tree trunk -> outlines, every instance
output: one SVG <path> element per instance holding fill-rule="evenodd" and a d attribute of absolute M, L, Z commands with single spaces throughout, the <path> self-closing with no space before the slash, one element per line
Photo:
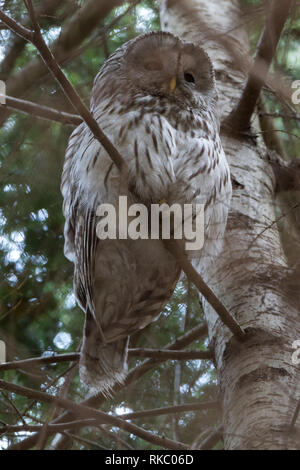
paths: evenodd
<path fill-rule="evenodd" d="M 287 289 L 288 268 L 281 244 L 277 225 L 272 223 L 276 218 L 274 212 L 274 195 L 275 177 L 266 157 L 267 151 L 260 139 L 256 143 L 248 138 L 234 138 L 223 135 L 222 141 L 231 169 L 234 192 L 223 251 L 214 264 L 207 266 L 204 275 L 205 280 L 234 316 L 246 333 L 246 341 L 241 343 L 236 340 L 207 303 L 203 302 L 205 314 L 208 323 L 211 346 L 214 351 L 223 408 L 224 449 L 294 449 L 299 448 L 296 432 L 291 432 L 289 427 L 297 402 L 297 368 L 292 362 L 292 343 L 300 338 L 299 307 Z M 236 0 L 160 0 L 162 29 L 172 32 L 186 40 L 198 43 L 204 47 L 214 63 L 220 96 L 220 111 L 222 119 L 237 105 L 245 82 L 249 51 L 248 38 Z M 259 132 L 258 125 L 255 121 L 255 131 Z"/>

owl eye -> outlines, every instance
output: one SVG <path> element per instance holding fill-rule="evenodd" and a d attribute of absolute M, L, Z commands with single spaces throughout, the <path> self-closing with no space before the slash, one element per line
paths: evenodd
<path fill-rule="evenodd" d="M 186 72 L 185 74 L 184 72 L 184 77 L 185 81 L 189 83 L 194 83 L 195 85 L 195 80 L 194 76 L 190 73 Z"/>

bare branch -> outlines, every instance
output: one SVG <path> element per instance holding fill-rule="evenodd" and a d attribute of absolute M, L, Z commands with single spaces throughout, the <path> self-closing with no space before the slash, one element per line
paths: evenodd
<path fill-rule="evenodd" d="M 153 349 L 149 349 L 138 348 L 129 350 L 129 354 L 133 356 L 149 358 L 153 358 L 165 360 L 171 359 L 174 360 L 205 360 L 214 358 L 211 351 L 174 351 L 161 349 L 159 350 Z"/>
<path fill-rule="evenodd" d="M 219 402 L 215 401 L 211 401 L 213 402 L 194 403 L 183 405 L 179 405 L 167 407 L 153 409 L 124 414 L 119 416 L 120 418 L 128 420 L 134 419 L 138 419 L 146 417 L 150 417 L 178 413 L 184 413 L 190 411 L 201 411 L 205 410 L 220 407 Z"/>
<path fill-rule="evenodd" d="M 259 112 L 259 116 L 264 116 L 276 118 L 284 118 L 297 121 L 300 121 L 300 115 L 296 114 L 298 113 L 292 114 L 288 114 L 277 111 L 278 112 Z"/>
<path fill-rule="evenodd" d="M 23 360 L 4 363 L 0 364 L 0 371 L 16 369 L 23 368 L 30 368 L 33 366 L 43 364 L 50 364 L 63 362 L 74 361 L 78 361 L 80 357 L 80 353 L 72 353 L 68 354 L 63 354 L 46 356 L 46 357 L 31 358 Z"/>
<path fill-rule="evenodd" d="M 237 339 L 241 341 L 245 340 L 245 333 L 236 321 L 231 315 L 226 308 L 204 281 L 198 272 L 194 268 L 183 251 L 175 240 L 164 240 L 166 248 L 173 254 L 179 264 L 189 280 L 194 284 L 207 301 L 214 309 L 219 316 L 223 323 L 227 326 Z"/>
<path fill-rule="evenodd" d="M 270 9 L 267 14 L 266 23 L 258 44 L 256 56 L 248 77 L 247 82 L 239 102 L 237 106 L 226 120 L 225 126 L 230 128 L 232 131 L 241 133 L 249 130 L 250 126 L 250 122 L 262 88 L 265 84 L 271 63 L 275 54 L 280 37 L 286 21 L 288 17 L 293 0 L 275 0 L 270 3 Z"/>
<path fill-rule="evenodd" d="M 93 409 L 87 406 L 75 403 L 64 398 L 54 397 L 48 394 L 25 387 L 6 382 L 0 379 L 0 388 L 7 390 L 11 392 L 25 396 L 28 398 L 34 398 L 38 401 L 49 403 L 54 403 L 84 418 L 93 418 L 100 424 L 111 424 L 127 431 L 151 443 L 168 449 L 179 450 L 187 450 L 188 448 L 185 444 L 173 441 L 167 438 L 158 436 L 139 427 L 131 423 L 129 423 L 120 418 L 109 415 L 101 411 Z"/>
<path fill-rule="evenodd" d="M 82 119 L 80 116 L 53 109 L 39 104 L 11 97 L 5 95 L 6 104 L 0 104 L 0 107 L 14 109 L 22 112 L 36 117 L 50 120 L 65 124 L 74 125 L 78 125 L 82 123 Z"/>
<path fill-rule="evenodd" d="M 162 350 L 151 349 L 135 348 L 128 351 L 129 356 L 138 357 L 159 359 L 161 362 L 169 359 L 176 360 L 205 360 L 213 358 L 211 351 L 175 351 L 160 349 Z M 54 354 L 49 356 L 25 359 L 26 360 L 14 361 L 0 364 L 0 371 L 27 368 L 31 368 L 32 366 L 50 364 L 73 361 L 75 362 L 79 361 L 80 353 L 70 353 L 66 354 Z"/>
<path fill-rule="evenodd" d="M 129 450 L 135 450 L 134 448 L 125 441 L 118 435 L 117 435 L 112 431 L 106 429 L 104 424 L 103 426 L 98 426 L 98 428 L 110 438 L 119 443 L 123 444 L 123 446 Z"/>
<path fill-rule="evenodd" d="M 13 402 L 9 397 L 3 390 L 2 393 L 2 394 L 9 403 L 10 405 L 15 411 L 20 420 L 24 423 L 23 424 L 24 426 L 26 423 L 22 414 L 18 409 Z"/>
<path fill-rule="evenodd" d="M 205 335 L 207 335 L 207 324 L 202 323 L 175 340 L 164 347 L 169 350 L 176 350 L 185 348 L 193 342 L 199 339 Z M 118 384 L 114 387 L 112 392 L 116 393 L 130 384 L 136 381 L 155 366 L 164 361 L 156 359 L 148 359 L 141 364 L 130 371 L 124 383 L 122 384 Z M 26 438 L 19 443 L 13 444 L 8 448 L 11 450 L 15 449 L 22 450 L 31 448 L 35 446 L 38 438 L 38 434 L 35 434 Z M 93 396 L 84 401 L 83 404 L 92 407 L 99 407 L 107 398 L 101 394 L 99 395 Z M 73 420 L 73 414 L 69 412 L 65 412 L 54 420 L 53 424 L 65 422 L 67 420 Z"/>
<path fill-rule="evenodd" d="M 10 29 L 20 36 L 26 40 L 31 42 L 33 39 L 33 31 L 25 27 L 8 16 L 0 9 L 0 19 L 3 23 L 7 25 L 9 29 Z"/>
<path fill-rule="evenodd" d="M 91 419 L 82 419 L 70 422 L 63 423 L 59 424 L 48 424 L 48 431 L 53 433 L 60 432 L 67 430 L 75 429 L 79 429 L 85 426 L 97 425 L 95 420 L 90 418 Z M 43 426 L 42 424 L 36 425 L 30 425 L 26 423 L 22 425 L 14 425 L 6 424 L 0 427 L 0 433 L 18 433 L 23 431 L 32 432 L 40 432 Z"/>

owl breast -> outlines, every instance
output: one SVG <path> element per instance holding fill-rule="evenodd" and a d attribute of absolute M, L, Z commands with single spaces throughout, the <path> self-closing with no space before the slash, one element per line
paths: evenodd
<path fill-rule="evenodd" d="M 221 143 L 218 132 L 218 125 L 212 112 L 203 113 L 186 110 L 174 109 L 168 104 L 160 103 L 159 112 L 153 112 L 153 97 L 143 97 L 127 110 L 121 102 L 117 107 L 114 102 L 111 107 L 104 103 L 93 112 L 99 124 L 126 160 L 130 170 L 129 182 L 138 202 L 157 203 L 163 200 L 169 204 L 203 204 L 205 212 L 205 239 L 206 251 L 214 255 L 220 250 L 227 219 L 228 208 L 231 195 L 231 187 L 228 164 Z M 77 160 L 77 177 L 86 191 L 87 204 L 96 193 L 99 203 L 107 202 L 116 203 L 119 195 L 119 172 L 112 163 L 109 157 L 87 129 L 81 145 L 85 148 L 83 156 Z"/>

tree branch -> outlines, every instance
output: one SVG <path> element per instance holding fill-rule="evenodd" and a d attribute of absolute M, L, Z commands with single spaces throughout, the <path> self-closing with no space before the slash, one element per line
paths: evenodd
<path fill-rule="evenodd" d="M 68 113 L 51 108 L 28 101 L 23 100 L 8 96 L 5 95 L 6 104 L 0 104 L 0 107 L 13 109 L 21 112 L 27 114 L 40 118 L 46 119 L 64 124 L 73 125 L 78 125 L 83 122 L 81 117 L 77 115 Z"/>
<path fill-rule="evenodd" d="M 262 88 L 265 84 L 269 69 L 276 51 L 279 40 L 286 21 L 288 17 L 293 0 L 275 0 L 270 2 L 270 10 L 268 11 L 265 25 L 257 47 L 257 52 L 247 80 L 247 82 L 239 102 L 237 106 L 226 120 L 224 124 L 226 129 L 228 128 L 235 133 L 241 133 L 249 131 L 251 118 L 253 114 Z"/>
<path fill-rule="evenodd" d="M 296 114 L 298 113 L 292 114 L 290 114 L 282 113 L 278 111 L 274 112 L 259 112 L 259 116 L 264 116 L 276 118 L 284 118 L 297 121 L 300 121 L 300 115 Z"/>
<path fill-rule="evenodd" d="M 128 352 L 129 356 L 135 357 L 154 358 L 161 361 L 165 361 L 170 359 L 175 360 L 204 360 L 213 359 L 212 353 L 209 351 L 175 351 L 160 349 L 162 350 L 137 348 L 135 349 L 129 349 Z M 54 354 L 49 356 L 43 357 L 32 358 L 4 363 L 0 364 L 0 371 L 30 368 L 33 366 L 73 361 L 78 362 L 80 358 L 80 353 L 59 354 Z"/>
<path fill-rule="evenodd" d="M 70 422 L 63 423 L 59 424 L 48 424 L 48 430 L 54 433 L 59 432 L 66 430 L 80 429 L 85 426 L 91 426 L 97 423 L 95 420 L 90 418 L 91 419 L 82 419 Z M 22 425 L 13 425 L 7 424 L 0 426 L 0 434 L 5 433 L 17 433 L 22 431 L 33 432 L 39 432 L 42 430 L 43 424 L 35 425 L 30 425 L 26 423 Z"/>
<path fill-rule="evenodd" d="M 207 335 L 207 324 L 202 323 L 189 331 L 174 341 L 166 345 L 165 348 L 169 350 L 176 350 L 185 348 L 193 342 L 199 339 L 205 335 Z M 115 395 L 120 390 L 133 383 L 158 364 L 164 361 L 155 359 L 154 359 L 149 359 L 129 372 L 124 383 L 115 385 L 112 391 Z M 12 444 L 9 448 L 9 450 L 25 450 L 34 447 L 38 438 L 38 433 L 28 437 L 16 444 Z M 107 398 L 101 394 L 89 398 L 81 403 L 90 407 L 99 407 Z M 67 420 L 73 420 L 73 415 L 69 412 L 65 412 L 53 421 L 53 424 L 65 422 Z"/>
<path fill-rule="evenodd" d="M 63 434 L 65 434 L 67 438 L 71 438 L 71 439 L 79 442 L 80 443 L 86 444 L 97 448 L 100 450 L 109 450 L 109 449 L 103 446 L 98 443 L 74 434 L 67 432 L 63 432 Z"/>
<path fill-rule="evenodd" d="M 54 397 L 46 393 L 34 390 L 29 388 L 6 382 L 0 379 L 0 388 L 29 398 L 33 398 L 39 401 L 50 403 L 54 403 L 74 413 L 78 416 L 85 418 L 93 418 L 98 424 L 111 424 L 127 431 L 151 443 L 167 449 L 180 450 L 187 450 L 188 448 L 185 444 L 173 441 L 167 438 L 158 436 L 139 427 L 131 423 L 129 423 L 120 418 L 109 415 L 101 411 L 93 409 L 85 405 L 78 404 L 64 398 Z"/>
<path fill-rule="evenodd" d="M 241 341 L 245 340 L 245 333 L 236 321 L 231 315 L 226 308 L 204 281 L 200 275 L 191 264 L 186 255 L 175 240 L 164 240 L 166 248 L 172 253 L 189 280 L 196 286 L 198 290 L 213 308 L 223 322 L 230 330 L 237 339 Z"/>
<path fill-rule="evenodd" d="M 54 354 L 49 356 L 43 357 L 31 358 L 23 360 L 8 362 L 0 364 L 0 372 L 6 370 L 10 370 L 24 368 L 30 368 L 37 365 L 51 364 L 63 362 L 74 361 L 79 361 L 80 353 L 70 353 L 68 354 Z"/>
<path fill-rule="evenodd" d="M 162 360 L 166 360 L 170 359 L 175 360 L 202 360 L 213 359 L 213 355 L 212 355 L 211 351 L 176 351 L 168 350 L 160 349 L 162 350 L 137 348 L 135 349 L 130 349 L 129 352 L 130 356 L 149 358 L 153 358 Z"/>
<path fill-rule="evenodd" d="M 214 408 L 218 408 L 220 406 L 219 402 L 215 401 L 210 401 L 212 402 L 194 403 L 183 405 L 179 405 L 167 407 L 153 409 L 124 414 L 119 416 L 120 418 L 128 420 L 134 419 L 138 419 L 146 417 L 150 417 L 178 413 L 184 413 L 190 411 L 201 411 Z"/>
<path fill-rule="evenodd" d="M 112 431 L 106 429 L 104 425 L 100 426 L 98 426 L 99 431 L 100 430 L 110 438 L 114 440 L 115 442 L 123 444 L 123 446 L 129 450 L 136 450 L 124 440 L 118 435 L 117 435 Z"/>

